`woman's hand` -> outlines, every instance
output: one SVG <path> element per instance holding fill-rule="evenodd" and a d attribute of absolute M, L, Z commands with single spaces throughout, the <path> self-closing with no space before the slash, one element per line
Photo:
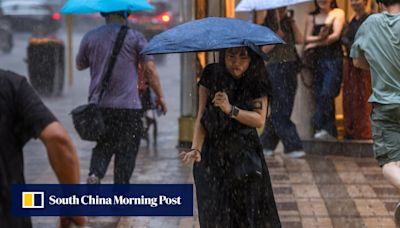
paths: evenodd
<path fill-rule="evenodd" d="M 310 44 L 306 44 L 306 47 L 305 45 L 304 50 L 312 49 L 317 47 L 317 43 L 308 43 Z"/>
<path fill-rule="evenodd" d="M 185 151 L 181 153 L 180 152 L 180 156 L 183 162 L 186 164 L 192 161 L 200 162 L 201 160 L 201 154 L 200 150 L 196 149 L 191 149 L 191 150 L 187 152 Z"/>
<path fill-rule="evenodd" d="M 322 27 L 320 31 L 319 35 L 321 39 L 322 40 L 326 39 L 330 34 L 331 28 L 332 30 L 332 25 L 326 25 Z"/>
<path fill-rule="evenodd" d="M 231 110 L 232 107 L 229 101 L 229 99 L 226 93 L 224 92 L 217 92 L 215 95 L 213 100 L 212 101 L 215 107 L 219 107 L 224 113 L 229 114 Z"/>

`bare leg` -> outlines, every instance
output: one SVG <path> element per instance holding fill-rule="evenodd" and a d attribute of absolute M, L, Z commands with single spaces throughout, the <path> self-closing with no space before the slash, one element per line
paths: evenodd
<path fill-rule="evenodd" d="M 393 185 L 400 191 L 400 161 L 396 161 L 398 162 L 392 162 L 385 164 L 382 168 L 383 174 L 388 181 Z M 400 228 L 400 203 L 396 206 L 394 214 L 394 220 L 396 224 L 396 227 Z"/>
<path fill-rule="evenodd" d="M 399 190 L 400 193 L 400 161 L 395 161 L 397 162 L 391 162 L 384 165 L 382 169 L 383 174 L 387 180 Z"/>

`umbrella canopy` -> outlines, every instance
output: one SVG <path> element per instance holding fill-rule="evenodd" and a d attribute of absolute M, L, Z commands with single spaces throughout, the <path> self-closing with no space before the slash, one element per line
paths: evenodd
<path fill-rule="evenodd" d="M 256 10 L 264 10 L 273 9 L 296 4 L 308 2 L 310 2 L 313 0 L 242 0 L 237 6 L 235 9 L 236 12 L 246 12 Z"/>
<path fill-rule="evenodd" d="M 153 38 L 140 53 L 145 54 L 158 54 L 177 53 L 211 51 L 228 48 L 248 46 L 259 54 L 264 57 L 257 45 L 261 45 L 280 44 L 285 43 L 276 34 L 266 27 L 247 22 L 239 19 L 212 17 L 190 21 L 163 32 Z"/>
<path fill-rule="evenodd" d="M 70 14 L 68 13 L 74 14 L 95 13 L 102 12 L 106 13 L 118 11 L 128 11 L 149 10 L 153 10 L 153 6 L 149 4 L 146 0 L 68 0 L 62 8 L 60 13 Z"/>

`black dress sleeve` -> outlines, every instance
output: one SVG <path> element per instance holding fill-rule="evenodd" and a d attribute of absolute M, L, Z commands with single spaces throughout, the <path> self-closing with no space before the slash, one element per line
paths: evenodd
<path fill-rule="evenodd" d="M 202 75 L 199 82 L 198 81 L 198 85 L 201 85 L 209 89 L 211 89 L 214 84 L 215 86 L 216 72 L 217 68 L 217 64 L 208 64 L 204 69 L 202 73 Z"/>
<path fill-rule="evenodd" d="M 23 141 L 27 140 L 30 138 L 38 138 L 43 129 L 53 122 L 57 120 L 53 114 L 50 111 L 43 103 L 39 97 L 28 83 L 25 78 L 23 78 L 16 89 L 17 92 L 15 102 L 17 114 L 19 118 L 20 122 L 20 133 L 23 134 Z"/>
<path fill-rule="evenodd" d="M 250 95 L 253 100 L 258 98 L 265 97 L 269 97 L 271 94 L 271 85 L 268 79 L 268 77 L 264 77 L 264 79 L 260 81 L 251 83 L 253 84 L 251 91 L 250 89 Z"/>

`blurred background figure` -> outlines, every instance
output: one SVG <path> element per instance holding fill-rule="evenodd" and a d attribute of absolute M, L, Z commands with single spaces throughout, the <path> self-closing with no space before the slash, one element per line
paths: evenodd
<path fill-rule="evenodd" d="M 346 58 L 344 59 L 343 80 L 343 106 L 345 139 L 363 139 L 367 140 L 372 138 L 370 115 L 372 107 L 368 102 L 368 99 L 372 92 L 371 81 L 371 76 L 369 70 L 366 70 L 354 67 L 352 60 L 349 56 L 350 49 L 354 41 L 355 35 L 358 29 L 364 21 L 370 15 L 366 10 L 368 0 L 351 0 L 352 9 L 354 10 L 355 14 L 346 28 L 342 38 L 342 42 L 346 48 Z"/>
<path fill-rule="evenodd" d="M 337 136 L 337 132 L 335 124 L 335 108 L 334 103 L 335 97 L 339 94 L 342 76 L 342 52 L 340 40 L 345 23 L 345 14 L 343 10 L 338 8 L 336 0 L 314 0 L 316 9 L 308 15 L 307 24 L 305 52 L 313 51 L 313 84 L 314 94 L 316 101 L 316 111 L 312 118 L 312 124 L 315 131 L 314 138 L 319 139 L 333 139 Z"/>
<path fill-rule="evenodd" d="M 139 63 L 138 70 L 138 83 L 139 95 L 141 100 L 143 115 L 142 119 L 143 125 L 142 137 L 146 142 L 146 146 L 149 147 L 150 145 L 150 133 L 149 135 L 150 128 L 152 128 L 152 132 L 153 146 L 156 147 L 157 145 L 158 128 L 157 122 L 156 115 L 159 117 L 163 112 L 157 107 L 156 102 L 156 97 L 154 91 L 150 87 L 148 80 L 143 76 L 143 71 Z"/>
<path fill-rule="evenodd" d="M 12 26 L 9 19 L 5 16 L 4 15 L 2 8 L 0 4 L 0 51 L 4 53 L 7 53 L 11 52 L 13 45 L 13 41 Z M 1 5 L 1 0 L 0 3 Z"/>
<path fill-rule="evenodd" d="M 269 51 L 270 47 L 265 46 L 264 50 L 269 54 L 270 58 L 266 66 L 268 73 L 268 78 L 271 84 L 270 104 L 271 110 L 270 114 L 267 118 L 267 121 L 261 139 L 264 149 L 264 153 L 270 157 L 281 139 L 284 146 L 284 152 L 291 157 L 301 157 L 305 155 L 300 137 L 297 132 L 295 124 L 290 119 L 292 114 L 297 85 L 297 73 L 301 70 L 301 66 L 295 45 L 303 43 L 303 36 L 299 30 L 293 18 L 293 11 L 289 11 L 285 6 L 278 9 L 268 10 L 263 24 L 268 27 L 278 34 L 287 44 L 281 45 L 276 45 Z"/>

